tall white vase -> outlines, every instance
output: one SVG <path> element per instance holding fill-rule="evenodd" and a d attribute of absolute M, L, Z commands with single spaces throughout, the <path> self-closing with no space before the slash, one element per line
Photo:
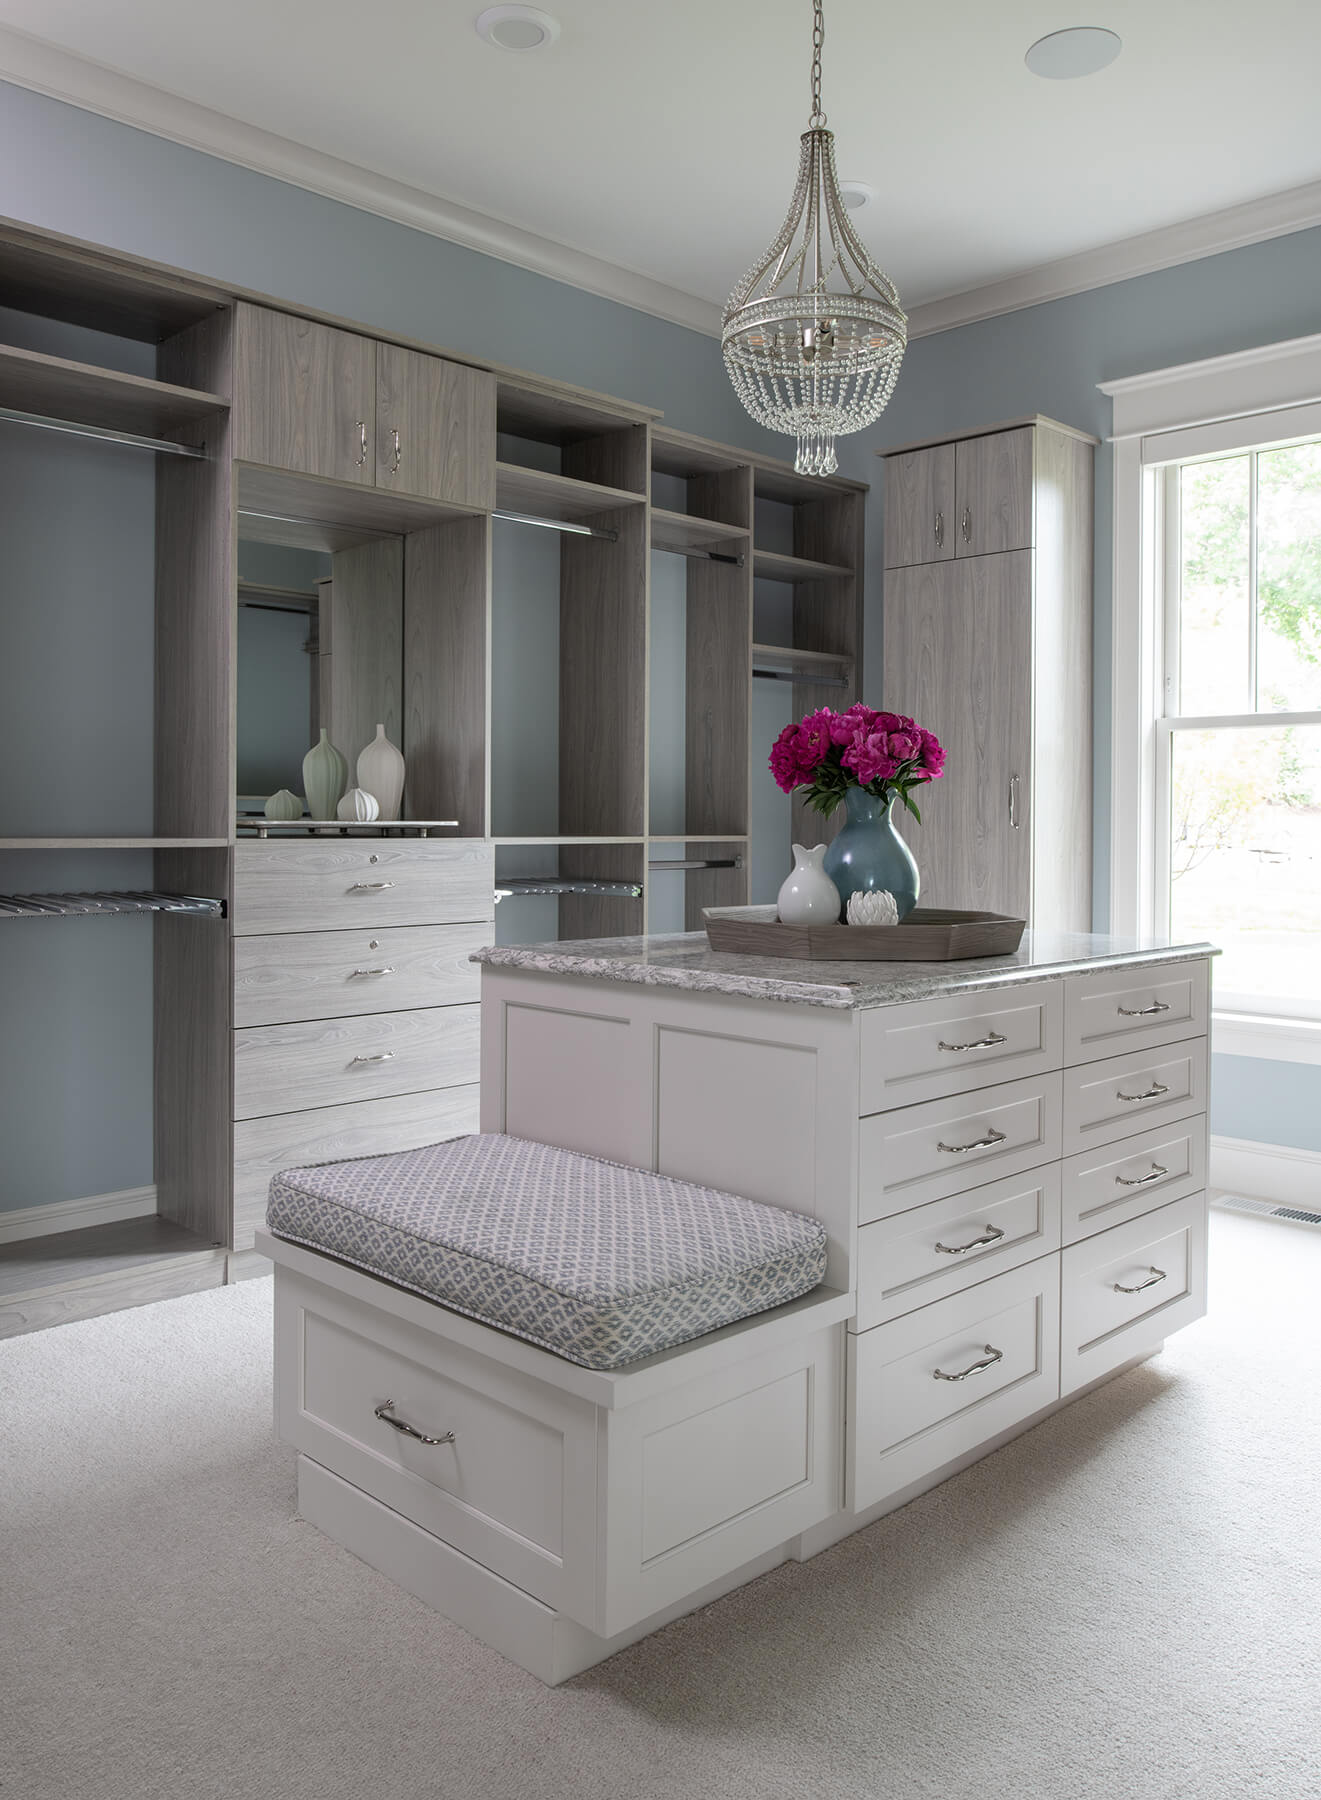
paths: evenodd
<path fill-rule="evenodd" d="M 821 844 L 811 848 L 793 844 L 794 867 L 779 891 L 777 904 L 779 921 L 792 926 L 824 926 L 838 922 L 840 914 L 840 893 L 822 866 L 827 847 Z"/>
<path fill-rule="evenodd" d="M 357 781 L 359 787 L 375 797 L 379 805 L 380 820 L 398 820 L 405 781 L 405 760 L 397 747 L 386 738 L 384 724 L 377 723 L 375 739 L 362 750 L 357 759 Z"/>
<path fill-rule="evenodd" d="M 318 743 L 310 749 L 303 759 L 304 788 L 310 817 L 314 820 L 334 820 L 337 804 L 347 785 L 348 767 L 346 759 L 329 740 L 326 728 L 321 728 Z"/>

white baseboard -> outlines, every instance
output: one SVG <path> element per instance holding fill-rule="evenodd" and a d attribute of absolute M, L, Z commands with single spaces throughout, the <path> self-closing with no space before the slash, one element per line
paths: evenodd
<path fill-rule="evenodd" d="M 1321 1152 L 1213 1135 L 1210 1141 L 1210 1185 L 1225 1192 L 1315 1211 L 1321 1201 Z"/>
<path fill-rule="evenodd" d="M 157 1195 L 154 1185 L 127 1190 L 0 1212 L 0 1244 L 103 1224 L 156 1213 Z"/>

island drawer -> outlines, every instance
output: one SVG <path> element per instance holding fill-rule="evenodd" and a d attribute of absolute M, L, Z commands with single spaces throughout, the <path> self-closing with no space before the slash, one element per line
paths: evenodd
<path fill-rule="evenodd" d="M 1208 1031 L 1209 966 L 1206 960 L 1189 961 L 1068 976 L 1064 983 L 1064 1062 L 1072 1064 L 1116 1054 L 1129 1046 L 1167 1044 Z"/>
<path fill-rule="evenodd" d="M 1062 1066 L 1063 988 L 1060 981 L 1043 981 L 976 994 L 963 993 L 891 1007 L 870 1008 L 861 1014 L 859 1112 L 864 1115 L 976 1089 L 994 1081 L 1023 1078 Z"/>
<path fill-rule="evenodd" d="M 1059 1248 L 1061 1171 L 1057 1162 L 1022 1175 L 1012 1176 L 862 1227 L 858 1234 L 859 1256 L 856 1331 L 867 1330 Z"/>
<path fill-rule="evenodd" d="M 1155 1346 L 1169 1333 L 1202 1316 L 1206 1310 L 1207 1200 L 1200 1192 L 1065 1248 L 1062 1253 L 1061 1392 L 1066 1395 Z"/>
<path fill-rule="evenodd" d="M 848 1488 L 852 1508 L 858 1512 L 891 1496 L 1050 1404 L 1059 1395 L 1059 1257 L 1048 1255 L 848 1340 L 850 1418 Z"/>
<path fill-rule="evenodd" d="M 1201 1113 L 1170 1126 L 1160 1126 L 1070 1157 L 1063 1164 L 1063 1241 L 1068 1244 L 1148 1212 L 1157 1206 L 1205 1188 L 1207 1175 L 1207 1120 Z"/>
<path fill-rule="evenodd" d="M 249 1028 L 234 1032 L 234 1117 L 246 1119 L 467 1083 L 479 1076 L 479 1005 L 467 1005 Z"/>
<path fill-rule="evenodd" d="M 1129 1137 L 1157 1120 L 1163 1123 L 1206 1111 L 1208 1079 L 1208 1042 L 1204 1036 L 1162 1047 L 1136 1050 L 1125 1055 L 1066 1068 L 1063 1078 L 1064 1131 L 1063 1148 L 1066 1156 Z"/>
<path fill-rule="evenodd" d="M 234 1025 L 245 1027 L 478 1002 L 480 989 L 479 967 L 470 961 L 472 953 L 491 941 L 491 927 L 484 923 L 245 936 L 234 942 Z"/>
<path fill-rule="evenodd" d="M 864 1118 L 859 1125 L 859 1221 L 865 1224 L 954 1194 L 970 1186 L 1030 1169 L 1059 1158 L 1061 1151 L 1061 1074 L 1054 1072 Z"/>
<path fill-rule="evenodd" d="M 494 866 L 492 845 L 474 840 L 335 839 L 241 841 L 235 848 L 233 931 L 237 935 L 488 921 L 493 918 Z"/>

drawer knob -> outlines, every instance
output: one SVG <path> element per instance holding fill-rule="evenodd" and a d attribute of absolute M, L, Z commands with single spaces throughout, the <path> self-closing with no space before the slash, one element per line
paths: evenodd
<path fill-rule="evenodd" d="M 1168 1174 L 1168 1169 L 1153 1162 L 1151 1172 L 1139 1178 L 1125 1178 L 1121 1176 L 1115 1176 L 1115 1183 L 1127 1187 L 1134 1187 L 1147 1184 L 1159 1180 Z"/>
<path fill-rule="evenodd" d="M 1139 1094 L 1132 1095 L 1117 1091 L 1116 1098 L 1121 1101 L 1128 1103 L 1133 1103 L 1156 1098 L 1169 1092 L 1168 1086 L 1154 1081 L 1147 1090 Z"/>
<path fill-rule="evenodd" d="M 984 1234 L 968 1243 L 956 1246 L 950 1246 L 938 1241 L 934 1247 L 937 1252 L 945 1254 L 961 1255 L 1004 1239 L 1005 1231 L 999 1228 L 990 1226 L 985 1229 Z"/>
<path fill-rule="evenodd" d="M 391 966 L 381 966 L 379 967 L 357 968 L 350 971 L 351 978 L 364 977 L 378 977 L 393 974 L 396 970 Z"/>
<path fill-rule="evenodd" d="M 1006 1134 L 989 1127 L 987 1135 L 970 1143 L 952 1146 L 940 1141 L 936 1144 L 938 1151 L 951 1154 L 963 1154 L 980 1149 L 991 1147 L 1006 1140 Z"/>
<path fill-rule="evenodd" d="M 1117 1010 L 1120 1015 L 1126 1017 L 1142 1017 L 1156 1015 L 1170 1010 L 1170 1005 L 1156 1001 L 1149 1005 L 1135 1010 L 1119 1006 Z"/>
<path fill-rule="evenodd" d="M 394 1059 L 395 1053 L 391 1051 L 364 1055 L 356 1055 L 351 1059 L 349 1067 L 382 1063 Z"/>
<path fill-rule="evenodd" d="M 1167 1272 L 1157 1269 L 1153 1264 L 1146 1279 L 1134 1285 L 1126 1285 L 1117 1282 L 1113 1284 L 1114 1292 L 1128 1294 L 1138 1293 L 1158 1284 L 1167 1278 Z"/>
<path fill-rule="evenodd" d="M 361 882 L 352 884 L 348 890 L 350 892 L 376 892 L 391 889 L 396 885 L 393 881 L 378 881 L 376 882 Z"/>
<path fill-rule="evenodd" d="M 984 1357 L 960 1371 L 951 1373 L 937 1369 L 933 1371 L 933 1378 L 945 1381 L 960 1382 L 991 1367 L 1003 1358 L 1004 1352 L 987 1344 L 984 1348 Z"/>
<path fill-rule="evenodd" d="M 1008 1041 L 1004 1035 L 992 1031 L 985 1037 L 967 1042 L 951 1044 L 940 1040 L 937 1047 L 939 1051 L 956 1053 L 998 1046 Z"/>
<path fill-rule="evenodd" d="M 390 1415 L 395 1403 L 391 1398 L 374 1408 L 374 1415 L 397 1431 L 427 1445 L 441 1445 L 456 1442 L 455 1433 L 451 1431 L 439 1436 L 426 1435 L 407 1422 Z"/>

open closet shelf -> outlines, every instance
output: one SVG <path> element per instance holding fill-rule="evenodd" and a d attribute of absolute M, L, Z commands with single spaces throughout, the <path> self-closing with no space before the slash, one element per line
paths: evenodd
<path fill-rule="evenodd" d="M 751 458 L 748 452 L 716 445 L 669 428 L 658 426 L 652 429 L 652 468 L 659 473 L 683 477 L 721 473 L 749 465 Z"/>
<path fill-rule="evenodd" d="M 747 528 L 654 507 L 651 512 L 651 545 L 653 549 L 674 551 L 722 549 L 736 555 L 744 553 L 750 535 Z"/>
<path fill-rule="evenodd" d="M 754 573 L 757 577 L 790 583 L 850 578 L 855 573 L 851 567 L 758 549 L 753 550 Z"/>
<path fill-rule="evenodd" d="M 26 1312 L 33 1326 L 85 1316 L 87 1290 L 102 1284 L 125 1284 L 110 1305 L 125 1305 L 162 1297 L 178 1290 L 154 1287 L 152 1279 L 193 1260 L 201 1272 L 223 1264 L 224 1256 L 213 1240 L 163 1217 L 152 1214 L 0 1244 L 0 1302 L 7 1314 Z M 65 1301 L 58 1298 L 64 1289 L 69 1291 Z"/>
<path fill-rule="evenodd" d="M 678 834 L 652 834 L 646 841 L 650 845 L 673 844 L 682 846 L 699 840 L 690 832 Z M 700 841 L 722 846 L 746 844 L 750 841 L 747 834 L 726 834 L 702 837 Z"/>
<path fill-rule="evenodd" d="M 33 415 L 42 415 L 76 424 L 136 434 L 164 434 L 228 409 L 229 401 L 222 396 L 0 344 L 0 405 Z"/>
<path fill-rule="evenodd" d="M 151 891 L 103 891 L 35 894 L 0 894 L 0 917 L 63 917 L 158 913 L 180 914 L 200 917 L 223 918 L 225 908 L 219 899 L 169 894 Z"/>
<path fill-rule="evenodd" d="M 389 537 L 424 529 L 450 518 L 471 516 L 477 509 L 424 499 L 415 499 L 355 483 L 320 476 L 311 477 L 251 464 L 238 464 L 238 501 L 240 536 L 246 540 L 332 553 L 353 548 L 374 538 Z"/>
<path fill-rule="evenodd" d="M 496 464 L 496 509 L 567 521 L 583 521 L 607 511 L 626 506 L 641 506 L 646 502 L 643 494 L 592 483 L 553 473 L 502 462 Z"/>
<path fill-rule="evenodd" d="M 628 836 L 608 835 L 551 835 L 542 836 L 530 835 L 519 836 L 499 835 L 493 837 L 491 841 L 496 847 L 545 846 L 639 846 L 647 841 L 640 833 Z"/>
<path fill-rule="evenodd" d="M 73 248 L 33 228 L 7 226 L 0 277 L 0 305 L 21 312 L 38 314 L 141 342 L 156 343 L 195 324 L 229 302 L 227 292 L 203 282 L 178 280 L 172 273 L 149 265 L 127 263 L 110 252 L 97 253 Z"/>
<path fill-rule="evenodd" d="M 753 675 L 757 678 L 843 687 L 849 685 L 853 664 L 852 656 L 790 647 L 754 643 L 752 650 Z"/>
<path fill-rule="evenodd" d="M 86 836 L 42 837 L 0 837 L 0 851 L 90 850 L 227 849 L 230 839 L 223 837 L 135 836 Z"/>

